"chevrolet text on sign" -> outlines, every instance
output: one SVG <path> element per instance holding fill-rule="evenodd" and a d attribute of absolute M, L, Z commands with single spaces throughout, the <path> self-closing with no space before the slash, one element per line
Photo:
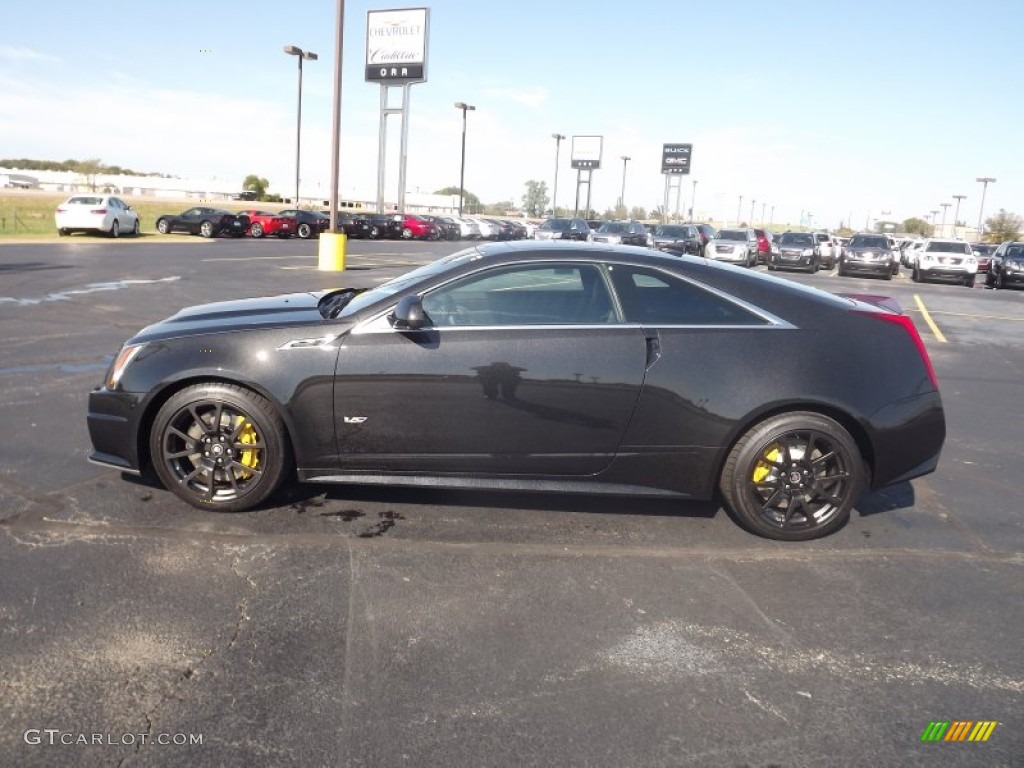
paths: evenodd
<path fill-rule="evenodd" d="M 428 16 L 428 8 L 414 8 L 397 10 L 371 11 L 367 12 L 367 37 L 365 71 L 365 81 L 393 84 L 401 84 L 426 81 L 426 67 Z"/>

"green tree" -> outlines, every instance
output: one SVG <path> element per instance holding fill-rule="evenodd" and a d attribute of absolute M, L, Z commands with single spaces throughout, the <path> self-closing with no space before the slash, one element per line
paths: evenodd
<path fill-rule="evenodd" d="M 269 181 L 265 178 L 260 177 L 254 174 L 250 174 L 245 179 L 242 184 L 243 191 L 247 191 L 254 192 L 257 200 L 263 201 L 266 195 L 266 191 L 269 186 Z"/>
<path fill-rule="evenodd" d="M 468 214 L 479 213 L 483 211 L 483 205 L 477 196 L 467 190 L 463 190 L 463 211 Z M 450 186 L 433 192 L 438 195 L 458 196 L 460 192 L 459 186 Z"/>
<path fill-rule="evenodd" d="M 647 219 L 648 216 L 645 208 L 640 206 L 634 206 L 631 210 L 629 215 L 631 219 L 642 220 Z"/>
<path fill-rule="evenodd" d="M 96 175 L 103 170 L 102 162 L 97 158 L 91 158 L 80 161 L 75 161 L 74 171 L 85 177 L 87 183 L 92 191 L 96 192 Z"/>
<path fill-rule="evenodd" d="M 934 227 L 924 220 L 917 217 L 913 217 L 907 219 L 902 222 L 902 231 L 908 234 L 916 234 L 925 237 L 931 237 L 934 230 Z"/>
<path fill-rule="evenodd" d="M 984 239 L 989 242 L 1000 243 L 1010 240 L 1016 240 L 1020 238 L 1021 232 L 1024 227 L 1024 220 L 1018 215 L 1000 208 L 999 213 L 985 220 L 985 228 Z"/>
<path fill-rule="evenodd" d="M 523 208 L 527 215 L 534 217 L 539 217 L 547 210 L 550 200 L 548 195 L 546 182 L 542 181 L 528 180 L 525 184 L 526 188 L 526 192 L 522 198 Z"/>

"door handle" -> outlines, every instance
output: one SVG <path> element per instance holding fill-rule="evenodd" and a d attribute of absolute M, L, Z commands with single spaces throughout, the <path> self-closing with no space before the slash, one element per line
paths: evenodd
<path fill-rule="evenodd" d="M 647 335 L 646 342 L 646 370 L 648 370 L 661 358 L 660 340 L 657 334 Z"/>

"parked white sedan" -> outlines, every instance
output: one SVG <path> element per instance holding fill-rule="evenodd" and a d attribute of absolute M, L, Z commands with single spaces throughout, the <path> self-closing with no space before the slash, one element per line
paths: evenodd
<path fill-rule="evenodd" d="M 100 233 L 115 237 L 125 234 L 138 235 L 140 227 L 138 214 L 126 203 L 117 197 L 106 195 L 77 195 L 69 198 L 58 206 L 55 212 L 55 222 L 59 236 L 65 236 L 77 231 Z"/>

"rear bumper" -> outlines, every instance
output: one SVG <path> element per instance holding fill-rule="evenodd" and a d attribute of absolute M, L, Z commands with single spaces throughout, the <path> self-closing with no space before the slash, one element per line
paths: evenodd
<path fill-rule="evenodd" d="M 875 413 L 871 420 L 876 432 L 873 441 L 875 457 L 871 486 L 873 490 L 928 474 L 936 469 L 946 433 L 944 410 L 939 392 L 934 391 L 894 403 Z"/>

